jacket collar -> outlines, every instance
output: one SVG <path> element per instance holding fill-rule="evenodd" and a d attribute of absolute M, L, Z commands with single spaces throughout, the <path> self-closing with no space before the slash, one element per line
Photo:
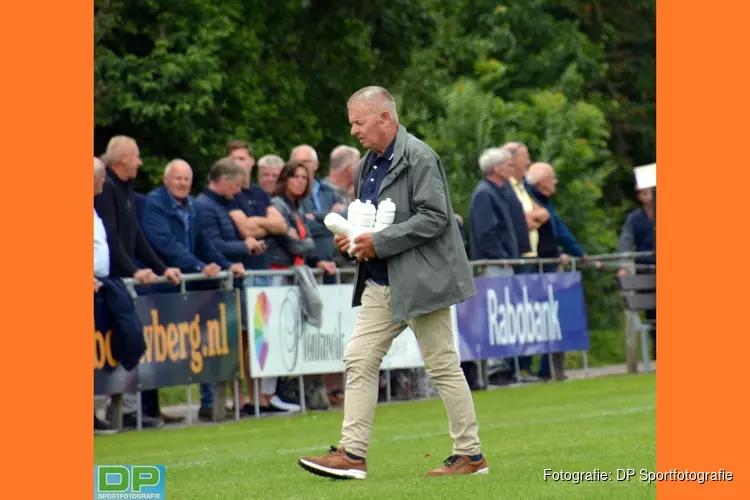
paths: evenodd
<path fill-rule="evenodd" d="M 163 185 L 156 188 L 157 193 L 164 208 L 168 208 L 175 212 L 181 209 L 185 209 L 192 214 L 193 211 L 193 202 L 192 197 L 188 196 L 186 199 L 184 204 L 180 203 Z"/>
<path fill-rule="evenodd" d="M 213 191 L 208 187 L 203 190 L 203 194 L 217 203 L 223 206 L 229 206 L 231 200 L 226 199 L 225 197 L 218 194 Z"/>
<path fill-rule="evenodd" d="M 532 185 L 524 181 L 527 191 L 535 198 L 539 201 L 545 204 L 549 202 L 550 198 L 542 194 Z"/>
<path fill-rule="evenodd" d="M 395 139 L 386 151 L 383 156 L 388 155 L 391 151 L 390 159 L 391 163 L 388 172 L 382 182 L 380 188 L 378 195 L 387 187 L 393 183 L 396 179 L 408 165 L 405 156 L 406 143 L 409 133 L 403 125 L 399 125 L 397 134 Z"/>
<path fill-rule="evenodd" d="M 125 181 L 121 180 L 111 168 L 107 168 L 106 171 L 107 177 L 117 186 L 122 189 L 127 190 L 131 190 L 132 181 L 127 180 Z"/>

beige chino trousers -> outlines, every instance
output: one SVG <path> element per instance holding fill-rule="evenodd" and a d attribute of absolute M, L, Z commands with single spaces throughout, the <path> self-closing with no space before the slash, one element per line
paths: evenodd
<path fill-rule="evenodd" d="M 399 323 L 392 322 L 390 287 L 378 285 L 368 280 L 363 293 L 353 335 L 345 348 L 344 357 L 346 380 L 341 446 L 351 453 L 366 458 L 378 394 L 380 366 L 394 339 L 408 326 L 412 329 L 418 342 L 425 367 L 439 392 L 448 413 L 450 437 L 453 441 L 453 454 L 476 455 L 481 452 L 473 398 L 454 346 L 450 312 L 448 307 Z"/>

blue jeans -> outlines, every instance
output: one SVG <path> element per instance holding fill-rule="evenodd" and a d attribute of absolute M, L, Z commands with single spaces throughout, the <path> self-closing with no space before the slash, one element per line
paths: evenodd
<path fill-rule="evenodd" d="M 212 408 L 214 401 L 214 395 L 213 384 L 202 383 L 199 385 L 200 393 L 200 404 L 201 408 Z"/>

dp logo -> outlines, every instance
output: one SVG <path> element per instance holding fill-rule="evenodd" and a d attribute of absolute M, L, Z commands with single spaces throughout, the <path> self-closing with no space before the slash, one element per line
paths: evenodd
<path fill-rule="evenodd" d="M 114 499 L 142 499 L 165 500 L 165 465 L 100 465 L 95 467 L 95 475 L 94 496 L 95 500 Z"/>

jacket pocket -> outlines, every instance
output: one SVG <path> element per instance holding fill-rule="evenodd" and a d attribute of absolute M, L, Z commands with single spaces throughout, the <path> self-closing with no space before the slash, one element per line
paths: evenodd
<path fill-rule="evenodd" d="M 417 247 L 417 250 L 421 255 L 427 262 L 434 271 L 437 271 L 444 267 L 445 263 L 445 259 L 431 246 L 423 246 L 425 245 Z"/>

